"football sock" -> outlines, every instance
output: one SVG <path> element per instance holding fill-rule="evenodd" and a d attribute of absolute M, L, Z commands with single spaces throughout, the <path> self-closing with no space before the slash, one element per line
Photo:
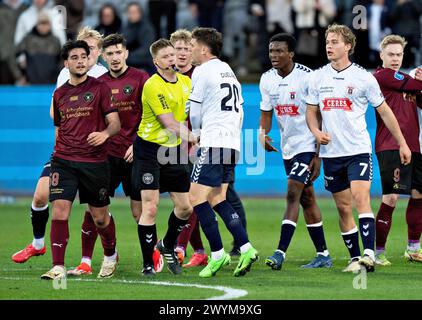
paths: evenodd
<path fill-rule="evenodd" d="M 406 213 L 406 219 L 408 227 L 408 237 L 409 241 L 411 240 L 415 242 L 420 240 L 422 229 L 422 199 L 418 199 L 410 198 L 408 202 Z"/>
<path fill-rule="evenodd" d="M 33 230 L 33 234 L 34 238 L 33 245 L 35 249 L 39 250 L 44 247 L 44 239 L 46 227 L 49 215 L 49 211 L 48 204 L 46 206 L 39 208 L 35 207 L 33 202 L 31 208 L 31 219 Z M 35 241 L 37 239 L 40 241 Z"/>
<path fill-rule="evenodd" d="M 173 210 L 170 215 L 168 221 L 168 227 L 167 232 L 163 239 L 163 243 L 164 247 L 169 248 L 174 248 L 176 244 L 177 239 L 184 226 L 188 223 L 188 219 L 184 220 L 179 218 L 175 215 L 174 210 Z"/>
<path fill-rule="evenodd" d="M 103 248 L 104 254 L 104 256 L 111 256 L 115 254 L 116 240 L 115 227 L 114 220 L 112 216 L 110 216 L 110 220 L 108 225 L 104 228 L 97 228 L 98 233 L 100 236 Z"/>
<path fill-rule="evenodd" d="M 359 237 L 357 227 L 354 227 L 353 229 L 347 232 L 343 232 L 341 233 L 346 246 L 348 248 L 351 259 L 357 258 L 361 257 L 360 256 Z"/>
<path fill-rule="evenodd" d="M 395 208 L 388 205 L 382 202 L 376 218 L 376 245 L 377 253 L 384 251 L 385 246 L 392 222 L 392 215 Z"/>
<path fill-rule="evenodd" d="M 189 240 L 191 245 L 195 252 L 200 252 L 204 253 L 205 252 L 203 243 L 201 238 L 200 229 L 200 224 L 197 215 L 193 213 L 192 215 L 195 215 L 195 222 L 192 226 L 191 235 Z"/>
<path fill-rule="evenodd" d="M 92 257 L 95 245 L 96 240 L 98 236 L 97 228 L 90 212 L 89 211 L 85 211 L 84 220 L 82 224 L 81 234 L 82 252 L 82 257 L 86 259 L 92 259 Z"/>
<path fill-rule="evenodd" d="M 232 183 L 230 183 L 227 192 L 226 196 L 227 200 L 235 211 L 239 216 L 243 226 L 246 231 L 247 229 L 247 224 L 245 211 L 242 203 L 239 196 L 235 190 L 234 191 L 234 187 Z"/>
<path fill-rule="evenodd" d="M 420 241 L 416 240 L 408 240 L 407 250 L 414 251 L 419 251 L 421 247 L 420 246 Z"/>
<path fill-rule="evenodd" d="M 214 260 L 220 260 L 223 256 L 225 252 L 223 247 L 222 249 L 219 250 L 215 252 L 212 251 L 211 254 L 211 258 Z"/>
<path fill-rule="evenodd" d="M 138 236 L 142 252 L 144 266 L 153 266 L 153 256 L 154 248 L 156 244 L 157 240 L 157 233 L 155 224 L 151 225 L 142 225 L 138 224 Z"/>
<path fill-rule="evenodd" d="M 233 208 L 226 199 L 218 204 L 213 208 L 221 217 L 230 233 L 231 233 L 235 240 L 235 243 L 240 247 L 249 242 L 248 237 L 240 219 L 239 216 Z"/>
<path fill-rule="evenodd" d="M 375 259 L 374 247 L 375 243 L 375 219 L 373 213 L 364 213 L 359 215 L 359 227 L 364 251 L 363 253 L 370 256 L 374 261 Z"/>
<path fill-rule="evenodd" d="M 217 252 L 224 248 L 223 247 L 221 237 L 218 229 L 218 225 L 217 218 L 209 203 L 207 201 L 202 203 L 195 206 L 194 209 L 198 217 L 202 229 L 209 242 L 210 246 L 211 252 Z"/>
<path fill-rule="evenodd" d="M 58 265 L 64 266 L 64 261 L 66 248 L 69 237 L 69 229 L 67 220 L 51 220 L 51 227 L 50 238 L 53 266 Z"/>
<path fill-rule="evenodd" d="M 316 249 L 316 252 L 319 254 L 325 255 L 325 252 L 328 252 L 327 249 L 324 233 L 322 221 L 314 224 L 308 224 L 307 227 L 310 236 Z"/>
<path fill-rule="evenodd" d="M 290 220 L 284 219 L 282 222 L 280 234 L 280 238 L 278 246 L 278 250 L 282 251 L 284 254 L 288 248 L 296 228 L 296 223 Z"/>

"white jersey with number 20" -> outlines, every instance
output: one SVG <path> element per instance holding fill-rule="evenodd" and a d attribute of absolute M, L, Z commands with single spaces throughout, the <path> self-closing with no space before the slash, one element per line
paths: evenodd
<path fill-rule="evenodd" d="M 230 66 L 226 63 L 218 59 L 212 59 L 195 68 L 192 77 L 192 91 L 189 100 L 201 104 L 201 122 L 200 147 L 211 147 L 228 148 L 240 151 L 240 139 L 243 115 L 243 100 L 241 92 L 241 86 Z"/>

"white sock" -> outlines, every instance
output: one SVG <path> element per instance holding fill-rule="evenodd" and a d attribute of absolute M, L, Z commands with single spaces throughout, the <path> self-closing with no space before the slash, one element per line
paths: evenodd
<path fill-rule="evenodd" d="M 285 252 L 281 250 L 278 249 L 274 252 L 278 252 L 282 254 L 285 259 Z"/>
<path fill-rule="evenodd" d="M 111 256 L 104 256 L 104 260 L 107 261 L 113 262 L 116 261 L 117 257 L 117 251 L 115 251 L 115 253 Z"/>
<path fill-rule="evenodd" d="M 419 251 L 421 247 L 420 246 L 420 242 L 408 242 L 407 249 L 407 250 L 414 251 Z"/>
<path fill-rule="evenodd" d="M 246 253 L 251 247 L 252 249 L 252 244 L 251 246 L 250 242 L 247 242 L 247 243 L 241 246 L 240 249 L 241 254 Z"/>
<path fill-rule="evenodd" d="M 34 237 L 32 244 L 33 247 L 37 250 L 41 250 L 44 246 L 45 245 L 44 242 L 44 236 L 43 238 L 35 239 Z"/>
<path fill-rule="evenodd" d="M 91 258 L 87 257 L 82 257 L 81 262 L 81 263 L 85 263 L 89 265 L 91 268 Z"/>
<path fill-rule="evenodd" d="M 223 247 L 221 250 L 215 252 L 211 252 L 211 258 L 214 260 L 220 260 L 223 256 L 225 252 Z"/>
<path fill-rule="evenodd" d="M 374 250 L 368 249 L 364 249 L 364 255 L 368 255 L 374 262 L 375 260 L 375 255 Z"/>
<path fill-rule="evenodd" d="M 324 252 L 317 252 L 317 255 L 321 255 L 325 257 L 328 257 L 329 255 L 329 251 L 327 250 L 322 251 Z"/>

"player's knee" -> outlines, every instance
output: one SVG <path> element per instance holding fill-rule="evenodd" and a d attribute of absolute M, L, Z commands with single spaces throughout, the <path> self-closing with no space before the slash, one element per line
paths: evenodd
<path fill-rule="evenodd" d="M 187 203 L 183 204 L 176 206 L 177 215 L 181 218 L 183 219 L 187 218 L 191 215 L 193 211 L 193 207 L 189 204 L 191 203 Z"/>
<path fill-rule="evenodd" d="M 382 202 L 388 205 L 388 206 L 395 207 L 397 202 L 398 201 L 400 196 L 397 194 L 389 194 L 387 195 L 383 195 L 382 198 Z"/>
<path fill-rule="evenodd" d="M 313 207 L 315 204 L 315 197 L 312 193 L 304 192 L 303 193 L 301 197 L 300 202 L 300 203 L 304 210 L 306 210 Z"/>
<path fill-rule="evenodd" d="M 337 205 L 337 209 L 340 215 L 340 218 L 344 217 L 348 217 L 351 213 L 352 215 L 352 205 L 348 203 L 340 203 L 338 204 Z"/>
<path fill-rule="evenodd" d="M 145 218 L 154 219 L 155 219 L 158 209 L 158 204 L 156 201 L 150 200 L 146 200 L 144 201 L 143 202 L 143 207 L 142 214 Z"/>
<path fill-rule="evenodd" d="M 359 208 L 366 207 L 369 205 L 370 205 L 370 195 L 365 192 L 361 192 L 354 195 L 353 194 L 353 199 L 356 205 L 357 210 L 359 211 Z"/>
<path fill-rule="evenodd" d="M 300 196 L 296 190 L 289 190 L 287 191 L 286 200 L 288 204 L 293 204 L 298 202 Z"/>
<path fill-rule="evenodd" d="M 67 220 L 69 215 L 70 209 L 68 205 L 61 203 L 56 203 L 53 205 L 52 214 L 52 220 Z"/>
<path fill-rule="evenodd" d="M 48 190 L 36 190 L 33 197 L 33 204 L 36 208 L 40 208 L 44 207 L 48 204 L 49 196 Z"/>

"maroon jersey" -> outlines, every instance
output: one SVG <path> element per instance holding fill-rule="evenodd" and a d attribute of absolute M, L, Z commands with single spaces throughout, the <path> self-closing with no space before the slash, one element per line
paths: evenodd
<path fill-rule="evenodd" d="M 142 115 L 142 90 L 145 83 L 149 76 L 146 72 L 135 68 L 129 67 L 123 74 L 116 78 L 113 77 L 109 72 L 101 76 L 99 80 L 105 82 L 111 90 L 113 97 L 114 106 L 118 108 L 119 116 L 121 124 L 121 128 L 120 132 L 111 138 L 108 145 L 108 153 L 115 157 L 124 158 L 126 151 L 132 144 L 136 137 L 137 131 Z"/>
<path fill-rule="evenodd" d="M 102 162 L 107 160 L 107 143 L 95 147 L 88 144 L 87 139 L 88 135 L 93 132 L 100 132 L 106 129 L 105 116 L 109 113 L 118 111 L 112 103 L 110 88 L 104 83 L 95 78 L 88 76 L 87 80 L 75 87 L 67 82 L 63 85 L 55 90 L 53 97 L 54 117 L 54 124 L 58 129 L 58 134 L 55 145 L 53 156 L 67 160 L 82 162 Z"/>
<path fill-rule="evenodd" d="M 195 66 L 192 66 L 189 70 L 183 73 L 182 74 L 189 77 L 190 78 L 192 78 L 192 75 L 195 68 Z M 191 123 L 190 124 L 190 119 L 189 114 L 186 120 L 187 122 L 187 126 L 189 130 L 192 130 Z M 189 154 L 192 149 L 193 145 L 192 143 L 188 143 L 188 152 Z M 185 144 L 184 142 L 181 143 Z"/>
<path fill-rule="evenodd" d="M 404 100 L 404 93 L 419 93 L 422 89 L 422 82 L 415 80 L 405 73 L 393 71 L 392 69 L 379 67 L 375 72 L 374 75 L 378 82 L 388 105 L 389 105 L 396 117 L 406 141 L 409 147 L 412 152 L 420 152 L 419 135 L 419 128 L 416 102 Z M 387 128 L 378 113 L 376 113 L 377 126 L 375 144 L 375 148 L 376 152 L 391 150 L 399 150 L 399 146 L 396 141 Z"/>

